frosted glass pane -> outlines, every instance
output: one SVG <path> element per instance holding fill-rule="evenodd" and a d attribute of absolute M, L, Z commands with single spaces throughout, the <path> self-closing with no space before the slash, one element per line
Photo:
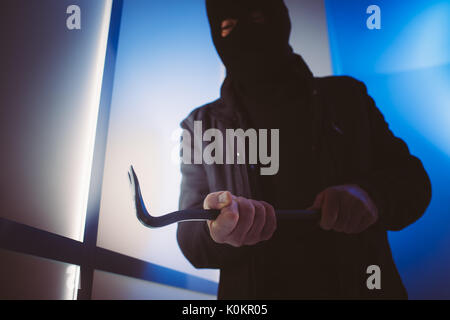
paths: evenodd
<path fill-rule="evenodd" d="M 2 153 L 0 188 L 2 195 L 2 217 L 78 240 L 82 238 L 87 199 L 94 135 L 97 118 L 99 85 L 104 66 L 101 62 L 105 55 L 105 48 L 112 0 L 79 0 L 75 2 L 81 8 L 81 30 L 68 30 L 66 20 L 69 16 L 66 12 L 68 6 L 73 3 L 69 1 L 51 0 L 30 1 L 26 0 L 2 0 L 0 4 L 2 15 L 0 22 L 1 35 L 0 72 L 0 146 Z"/>
<path fill-rule="evenodd" d="M 76 290 L 79 271 L 79 267 L 77 266 L 37 257 L 13 252 L 0 249 L 0 300 L 39 300 L 43 299 L 48 300 L 68 300 L 76 298 Z"/>
<path fill-rule="evenodd" d="M 331 57 L 325 8 L 324 0 L 285 0 L 285 3 L 288 7 L 290 14 L 292 23 L 291 44 L 295 52 L 301 55 L 310 68 L 314 75 L 318 77 L 332 75 Z"/>
<path fill-rule="evenodd" d="M 195 107 L 212 100 L 218 95 L 222 75 L 220 63 L 210 40 L 208 25 L 202 1 L 174 1 L 180 5 L 174 6 L 172 1 L 125 0 L 122 17 L 114 87 L 112 100 L 102 192 L 98 239 L 98 246 L 173 269 L 217 281 L 218 270 L 196 270 L 183 256 L 176 241 L 176 225 L 155 231 L 140 225 L 133 210 L 127 173 L 130 163 L 134 165 L 142 183 L 142 191 L 149 202 L 149 207 L 155 215 L 177 210 L 180 180 L 179 164 L 171 158 L 177 151 L 179 122 Z"/>
<path fill-rule="evenodd" d="M 96 300 L 216 300 L 215 296 L 200 293 L 146 281 L 96 270 L 95 269 L 92 298 Z"/>

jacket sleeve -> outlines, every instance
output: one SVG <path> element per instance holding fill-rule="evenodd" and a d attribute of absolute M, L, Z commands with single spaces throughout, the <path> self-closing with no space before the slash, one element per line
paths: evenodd
<path fill-rule="evenodd" d="M 405 142 L 392 133 L 382 114 L 376 106 L 374 100 L 368 95 L 366 86 L 360 82 L 363 92 L 363 105 L 367 106 L 371 134 L 370 139 L 372 154 L 373 170 L 357 183 L 369 194 L 379 210 L 380 222 L 387 230 L 401 230 L 416 221 L 423 215 L 431 200 L 431 184 L 428 176 L 420 160 L 416 157 L 410 154 L 408 147 Z"/>
<path fill-rule="evenodd" d="M 236 248 L 230 245 L 217 243 L 211 238 L 206 221 L 190 221 L 186 222 L 179 222 L 177 230 L 177 239 L 180 249 L 193 266 L 197 268 L 222 268 L 228 264 L 234 264 L 247 253 L 250 247 L 246 247 Z M 203 201 L 210 191 L 206 174 L 205 169 L 202 164 L 187 164 L 181 163 L 181 169 L 182 177 L 179 204 L 180 210 L 187 209 L 203 209 Z M 192 121 L 184 120 L 181 125 L 182 129 L 188 131 L 193 138 L 193 131 L 190 125 Z M 191 148 L 191 158 L 195 149 Z M 185 148 L 190 147 L 183 144 Z"/>

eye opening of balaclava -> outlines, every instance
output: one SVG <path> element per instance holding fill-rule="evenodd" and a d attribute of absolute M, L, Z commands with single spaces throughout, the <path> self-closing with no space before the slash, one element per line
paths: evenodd
<path fill-rule="evenodd" d="M 269 80 L 283 73 L 293 54 L 289 41 L 291 26 L 288 10 L 282 0 L 206 0 L 207 11 L 211 29 L 212 38 L 217 51 L 227 70 L 227 74 L 240 81 L 248 81 L 255 82 Z M 221 25 L 224 20 L 230 18 L 238 20 L 237 24 L 227 37 L 222 37 Z M 255 23 L 249 19 L 251 12 L 260 11 L 264 16 L 264 23 Z"/>

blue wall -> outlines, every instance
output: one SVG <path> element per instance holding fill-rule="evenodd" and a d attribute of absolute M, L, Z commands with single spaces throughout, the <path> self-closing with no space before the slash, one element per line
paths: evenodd
<path fill-rule="evenodd" d="M 390 125 L 393 132 L 407 142 L 412 153 L 421 159 L 431 178 L 433 190 L 432 202 L 424 217 L 416 223 L 400 232 L 390 233 L 390 239 L 395 259 L 411 298 L 425 299 L 432 298 L 450 298 L 450 192 L 449 184 L 450 178 L 450 1 L 432 1 L 428 0 L 404 1 L 326 0 L 326 7 L 334 75 L 350 75 L 366 83 L 371 94 Z M 369 30 L 366 26 L 366 21 L 370 15 L 366 13 L 367 6 L 377 4 L 381 10 L 381 30 Z"/>

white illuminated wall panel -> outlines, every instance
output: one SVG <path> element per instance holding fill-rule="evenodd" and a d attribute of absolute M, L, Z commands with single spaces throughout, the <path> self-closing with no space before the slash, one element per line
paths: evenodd
<path fill-rule="evenodd" d="M 0 26 L 1 33 L 0 42 L 0 104 L 1 108 L 0 127 L 0 142 L 2 153 L 0 188 L 2 201 L 1 217 L 77 240 L 82 240 L 99 103 L 112 0 L 42 0 L 38 1 L 16 0 L 2 0 Z M 69 5 L 78 5 L 81 11 L 81 30 L 68 30 L 66 21 L 69 16 L 66 12 Z"/>

